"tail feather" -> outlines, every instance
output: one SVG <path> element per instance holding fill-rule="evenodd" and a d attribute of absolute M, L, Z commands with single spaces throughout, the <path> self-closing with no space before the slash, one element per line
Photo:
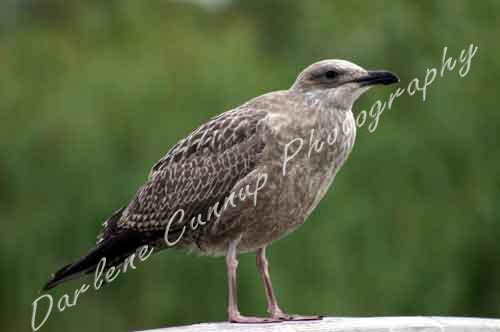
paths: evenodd
<path fill-rule="evenodd" d="M 116 236 L 105 240 L 97 245 L 97 247 L 91 250 L 87 255 L 75 262 L 67 265 L 60 269 L 52 275 L 47 283 L 43 288 L 44 291 L 48 290 L 66 281 L 77 278 L 83 274 L 91 273 L 94 272 L 101 259 L 106 257 L 106 267 L 117 265 L 126 259 L 130 255 L 135 252 L 137 248 L 144 244 L 145 240 L 140 233 L 132 231 L 127 231 Z"/>

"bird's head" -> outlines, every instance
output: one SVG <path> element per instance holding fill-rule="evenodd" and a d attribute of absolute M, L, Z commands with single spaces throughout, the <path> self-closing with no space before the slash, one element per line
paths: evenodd
<path fill-rule="evenodd" d="M 399 78 L 394 74 L 388 71 L 368 71 L 357 65 L 345 60 L 332 60 L 334 59 L 317 62 L 309 66 L 301 72 L 292 86 L 291 91 L 298 93 L 303 93 L 327 103 L 336 108 L 346 110 L 350 109 L 353 104 L 359 96 L 370 88 L 375 85 L 386 85 L 399 82 Z"/>

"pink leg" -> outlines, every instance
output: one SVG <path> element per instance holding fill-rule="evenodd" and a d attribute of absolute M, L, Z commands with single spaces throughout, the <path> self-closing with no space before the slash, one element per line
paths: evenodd
<path fill-rule="evenodd" d="M 312 316 L 292 315 L 286 314 L 279 308 L 276 297 L 275 297 L 268 269 L 268 264 L 265 251 L 266 247 L 258 249 L 256 257 L 257 266 L 261 276 L 264 286 L 268 305 L 267 310 L 271 318 L 275 319 L 286 320 L 317 320 L 323 317 L 316 315 Z"/>
<path fill-rule="evenodd" d="M 237 290 L 236 273 L 238 262 L 236 257 L 237 255 L 237 250 L 236 250 L 238 241 L 233 241 L 229 246 L 228 251 L 226 256 L 226 260 L 228 280 L 228 317 L 230 322 L 241 323 L 259 323 L 280 322 L 281 320 L 277 318 L 273 318 L 253 317 L 242 316 L 239 311 L 237 305 Z"/>

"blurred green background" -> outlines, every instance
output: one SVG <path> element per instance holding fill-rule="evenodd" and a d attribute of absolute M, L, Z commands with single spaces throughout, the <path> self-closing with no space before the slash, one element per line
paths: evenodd
<path fill-rule="evenodd" d="M 394 70 L 401 78 L 403 88 L 415 77 L 423 79 L 426 68 L 440 67 L 444 46 L 454 58 L 472 43 L 479 47 L 467 77 L 459 77 L 457 68 L 434 81 L 427 91 L 427 100 L 405 94 L 382 116 L 377 131 L 369 133 L 366 126 L 359 130 L 356 147 L 329 193 L 302 228 L 268 248 L 271 273 L 281 307 L 290 312 L 345 316 L 386 315 L 457 315 L 498 317 L 500 313 L 500 114 L 497 103 L 500 84 L 499 1 L 163 1 L 57 1 L 3 0 L 0 4 L 0 294 L 1 331 L 30 330 L 32 302 L 51 273 L 92 248 L 102 221 L 129 200 L 145 179 L 151 166 L 178 140 L 211 117 L 260 94 L 290 87 L 299 71 L 311 63 L 324 58 L 345 58 L 366 68 Z M 82 294 L 76 306 L 59 313 L 54 305 L 51 316 L 40 331 L 121 331 L 226 319 L 226 283 L 224 259 L 199 257 L 172 250 L 153 256 L 103 289 Z M 240 256 L 239 301 L 243 314 L 265 314 L 264 292 L 254 265 L 254 255 Z M 396 86 L 371 90 L 354 107 L 355 113 L 370 107 L 377 99 L 385 101 Z M 51 292 L 56 302 L 62 294 L 74 292 L 85 280 L 69 282 Z"/>

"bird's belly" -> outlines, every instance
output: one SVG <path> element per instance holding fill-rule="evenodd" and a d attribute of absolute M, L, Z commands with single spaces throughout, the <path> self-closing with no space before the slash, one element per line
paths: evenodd
<path fill-rule="evenodd" d="M 267 155 L 268 160 L 255 170 L 255 174 L 266 174 L 267 181 L 259 193 L 256 204 L 250 204 L 247 200 L 234 209 L 234 213 L 229 211 L 219 220 L 210 237 L 210 243 L 205 243 L 211 254 L 223 254 L 227 247 L 228 241 L 239 238 L 238 251 L 243 252 L 253 251 L 285 236 L 299 227 L 308 217 L 324 196 L 332 183 L 337 172 L 347 158 L 353 146 L 355 135 L 355 131 L 348 135 L 340 135 L 335 144 L 330 145 L 324 144 L 322 150 L 309 153 L 309 149 L 306 145 L 287 166 L 286 174 L 283 174 L 282 163 L 276 161 L 282 160 L 282 148 L 274 149 L 274 154 Z M 255 180 L 249 179 L 248 182 L 252 184 Z"/>
<path fill-rule="evenodd" d="M 241 243 L 238 247 L 240 251 L 252 251 L 257 249 L 281 238 L 292 232 L 305 222 L 307 218 L 325 195 L 333 182 L 339 168 L 345 160 L 350 150 L 350 147 L 341 158 L 336 154 L 317 156 L 324 161 L 320 163 L 314 158 L 301 160 L 291 167 L 289 175 L 275 174 L 274 177 L 282 176 L 281 180 L 268 187 L 268 191 L 263 193 L 254 211 L 256 218 L 246 229 L 242 234 Z"/>

